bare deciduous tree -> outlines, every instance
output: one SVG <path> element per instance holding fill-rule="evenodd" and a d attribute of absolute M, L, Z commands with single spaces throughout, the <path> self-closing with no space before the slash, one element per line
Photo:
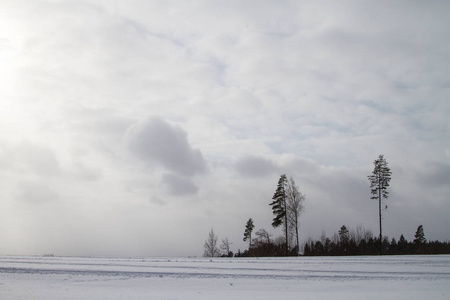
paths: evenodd
<path fill-rule="evenodd" d="M 227 239 L 229 238 L 224 238 L 226 239 L 223 239 L 221 244 L 220 246 L 220 250 L 221 248 L 222 252 L 225 256 L 229 256 L 231 251 L 230 252 L 230 247 L 232 243 Z"/>
<path fill-rule="evenodd" d="M 204 248 L 204 257 L 216 257 L 220 255 L 220 252 L 218 248 L 217 247 L 217 241 L 218 237 L 215 234 L 212 228 L 211 230 L 208 237 L 209 238 L 205 241 Z"/>
<path fill-rule="evenodd" d="M 291 176 L 287 184 L 286 193 L 287 219 L 290 227 L 294 232 L 296 240 L 297 251 L 299 251 L 299 217 L 304 209 L 304 205 L 305 197 L 299 190 L 297 185 Z"/>
<path fill-rule="evenodd" d="M 255 232 L 255 234 L 257 237 L 258 242 L 270 244 L 271 241 L 270 238 L 272 235 L 264 229 L 262 228 Z"/>
<path fill-rule="evenodd" d="M 371 237 L 372 239 L 372 232 L 361 225 L 358 225 L 355 232 L 352 228 L 351 232 L 350 230 L 351 238 L 354 237 L 356 244 L 358 244 L 362 241 L 364 240 L 364 241 L 368 242 Z"/>

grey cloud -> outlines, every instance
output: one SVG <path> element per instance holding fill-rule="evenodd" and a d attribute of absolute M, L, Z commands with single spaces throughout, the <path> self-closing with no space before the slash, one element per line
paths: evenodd
<path fill-rule="evenodd" d="M 241 158 L 236 162 L 235 167 L 237 171 L 241 174 L 245 176 L 264 176 L 272 174 L 276 171 L 276 167 L 274 163 L 267 159 L 261 157 L 253 156 L 247 156 Z"/>
<path fill-rule="evenodd" d="M 411 198 L 421 198 L 413 195 L 418 193 L 430 196 L 433 192 L 439 194 L 444 190 L 449 188 L 450 176 L 450 166 L 444 162 L 441 163 L 428 161 L 423 161 L 417 164 L 393 164 L 391 168 L 393 175 L 393 179 L 400 185 L 404 185 L 404 192 L 403 196 Z M 428 187 L 425 189 L 421 188 L 424 186 Z"/>
<path fill-rule="evenodd" d="M 98 168 L 94 168 L 87 166 L 84 164 L 80 162 L 76 162 L 74 165 L 73 173 L 75 177 L 76 178 L 87 181 L 95 181 L 100 179 L 102 175 L 102 171 Z"/>
<path fill-rule="evenodd" d="M 165 174 L 163 177 L 163 182 L 166 187 L 171 195 L 178 196 L 189 195 L 196 194 L 198 191 L 198 187 L 192 182 L 190 180 L 175 174 Z"/>
<path fill-rule="evenodd" d="M 172 126 L 164 120 L 158 117 L 152 117 L 143 122 L 133 125 L 130 129 L 128 136 L 128 145 L 131 151 L 144 161 L 159 163 L 169 170 L 183 175 L 190 176 L 196 174 L 205 172 L 207 169 L 205 161 L 200 150 L 192 148 L 187 139 L 187 133 L 180 128 Z"/>
<path fill-rule="evenodd" d="M 0 141 L 0 170 L 5 169 L 3 170 L 7 170 L 11 169 L 12 165 L 11 164 L 11 158 L 10 160 L 11 155 L 11 151 L 8 149 L 6 144 L 2 141 Z"/>
<path fill-rule="evenodd" d="M 450 181 L 450 165 L 444 164 L 433 163 L 429 163 L 420 179 L 417 181 L 423 181 L 429 185 L 437 187 L 447 187 Z"/>
<path fill-rule="evenodd" d="M 306 159 L 297 157 L 290 155 L 286 157 L 288 158 L 282 160 L 280 164 L 284 170 L 287 170 L 284 172 L 293 173 L 306 174 L 309 176 L 315 176 L 321 172 L 321 166 L 316 163 Z"/>
<path fill-rule="evenodd" d="M 17 200 L 24 201 L 33 203 L 37 203 L 50 202 L 56 200 L 59 198 L 58 194 L 51 188 L 46 184 L 42 182 L 20 182 L 18 185 L 18 191 Z"/>
<path fill-rule="evenodd" d="M 150 204 L 154 204 L 159 206 L 163 206 L 167 205 L 166 201 L 165 201 L 159 197 L 157 196 L 153 196 L 149 198 L 149 202 Z"/>
<path fill-rule="evenodd" d="M 60 174 L 61 170 L 59 163 L 55 154 L 51 149 L 44 145 L 23 141 L 25 142 L 20 143 L 16 149 L 16 156 L 18 163 L 22 165 L 25 169 L 29 169 L 37 174 L 53 176 Z"/>

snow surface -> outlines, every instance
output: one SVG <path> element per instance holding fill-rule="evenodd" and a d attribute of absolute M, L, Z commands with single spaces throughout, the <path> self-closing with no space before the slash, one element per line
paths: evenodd
<path fill-rule="evenodd" d="M 0 299 L 171 299 L 345 299 L 450 299 L 450 255 L 437 256 L 327 257 L 256 258 L 102 258 L 11 256 L 0 256 Z"/>

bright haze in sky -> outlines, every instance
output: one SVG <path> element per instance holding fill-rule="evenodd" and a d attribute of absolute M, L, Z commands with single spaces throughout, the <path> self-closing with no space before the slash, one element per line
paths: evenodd
<path fill-rule="evenodd" d="M 265 228 L 275 236 L 282 236 L 282 230 L 271 228 L 272 214 L 270 203 L 280 175 L 292 176 L 306 197 L 305 210 L 300 219 L 301 240 L 319 237 L 324 230 L 329 237 L 343 225 L 352 228 L 361 225 L 378 235 L 378 203 L 371 199 L 368 177 L 378 156 L 383 153 L 392 170 L 387 211 L 383 211 L 383 233 L 389 237 L 413 239 L 417 227 L 423 224 L 427 240 L 450 240 L 450 4 L 445 1 L 184 1 L 1 1 L 0 11 L 0 254 L 175 256 L 202 255 L 204 243 L 212 227 L 220 239 L 229 237 L 234 252 L 248 248 L 242 240 L 246 221 L 253 217 L 256 229 Z"/>

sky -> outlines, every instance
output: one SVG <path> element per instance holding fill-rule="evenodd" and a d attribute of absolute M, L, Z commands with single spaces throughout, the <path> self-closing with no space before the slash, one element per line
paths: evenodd
<path fill-rule="evenodd" d="M 383 234 L 398 239 L 402 233 L 410 241 L 419 225 L 423 225 L 427 240 L 450 241 L 450 13 L 448 1 L 117 1 L 106 0 L 30 1 L 0 1 L 0 254 L 67 255 L 202 256 L 204 243 L 211 228 L 220 239 L 229 238 L 232 252 L 249 247 L 242 239 L 247 219 L 253 218 L 256 230 L 263 227 L 275 236 L 283 235 L 281 228 L 272 228 L 271 200 L 281 173 L 293 178 L 306 198 L 304 211 L 300 218 L 300 239 L 319 238 L 323 230 L 330 237 L 344 224 L 349 228 L 364 227 L 378 235 L 378 202 L 371 199 L 368 177 L 379 154 L 383 154 L 392 171 L 387 208 L 383 213 Z"/>

